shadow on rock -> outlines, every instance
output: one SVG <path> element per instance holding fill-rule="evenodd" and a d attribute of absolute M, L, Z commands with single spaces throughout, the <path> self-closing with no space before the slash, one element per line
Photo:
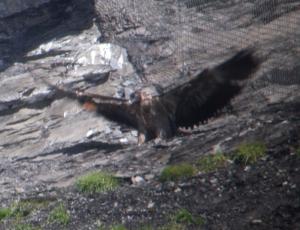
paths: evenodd
<path fill-rule="evenodd" d="M 92 25 L 94 13 L 94 0 L 82 0 L 78 1 L 72 0 L 53 0 L 34 8 L 30 8 L 21 12 L 10 15 L 4 18 L 0 19 L 0 29 L 1 33 L 0 42 L 0 54 L 2 66 L 0 64 L 0 69 L 4 70 L 12 64 L 10 63 L 27 61 L 27 58 L 23 59 L 24 54 L 33 49 L 46 42 L 54 39 L 58 39 L 67 35 L 76 34 L 81 31 L 88 28 Z"/>

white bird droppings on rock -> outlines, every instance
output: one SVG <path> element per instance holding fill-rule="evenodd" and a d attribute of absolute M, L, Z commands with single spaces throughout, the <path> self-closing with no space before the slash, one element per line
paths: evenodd
<path fill-rule="evenodd" d="M 250 222 L 253 224 L 261 224 L 263 221 L 259 219 L 254 219 Z"/>
<path fill-rule="evenodd" d="M 284 181 L 282 184 L 282 186 L 287 186 L 288 185 L 288 181 Z"/>
<path fill-rule="evenodd" d="M 182 191 L 178 186 L 174 191 L 176 193 L 178 193 Z"/>
<path fill-rule="evenodd" d="M 244 169 L 245 172 L 247 172 L 251 170 L 251 166 L 246 166 Z"/>
<path fill-rule="evenodd" d="M 15 190 L 16 192 L 20 194 L 20 193 L 24 193 L 25 191 L 25 189 L 21 187 L 16 187 Z"/>
<path fill-rule="evenodd" d="M 213 146 L 213 153 L 219 153 L 223 152 L 222 149 L 221 144 L 219 143 Z"/>
<path fill-rule="evenodd" d="M 212 178 L 211 180 L 210 178 L 210 183 L 215 185 L 218 181 L 218 179 L 216 178 Z"/>
<path fill-rule="evenodd" d="M 139 176 L 133 176 L 131 179 L 132 183 L 135 185 L 140 185 L 145 183 L 145 181 L 143 177 Z"/>
<path fill-rule="evenodd" d="M 89 132 L 86 133 L 86 137 L 89 138 L 91 138 L 96 132 L 96 130 L 95 129 L 91 129 L 87 131 Z"/>
<path fill-rule="evenodd" d="M 150 180 L 154 178 L 156 176 L 153 174 L 147 174 L 146 176 L 145 174 L 145 179 L 148 180 Z"/>
<path fill-rule="evenodd" d="M 152 209 L 154 207 L 155 203 L 152 201 L 150 201 L 147 206 L 148 209 Z"/>
<path fill-rule="evenodd" d="M 134 131 L 131 131 L 131 136 L 132 134 L 135 138 L 136 137 L 138 136 L 138 132 L 136 130 L 132 130 Z"/>
<path fill-rule="evenodd" d="M 120 141 L 120 143 L 124 143 L 122 144 L 127 143 L 128 143 L 128 139 L 126 138 L 121 138 Z"/>

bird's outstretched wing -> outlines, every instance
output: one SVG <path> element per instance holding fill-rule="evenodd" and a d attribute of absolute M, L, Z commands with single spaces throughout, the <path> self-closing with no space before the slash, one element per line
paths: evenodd
<path fill-rule="evenodd" d="M 166 105 L 170 112 L 174 114 L 175 123 L 177 127 L 190 127 L 213 116 L 221 109 L 229 103 L 232 98 L 240 92 L 244 85 L 239 81 L 248 79 L 257 68 L 261 62 L 254 55 L 254 50 L 246 49 L 239 52 L 233 57 L 221 64 L 211 69 L 206 69 L 203 71 L 190 81 L 167 92 L 161 97 L 161 101 Z"/>
<path fill-rule="evenodd" d="M 131 126 L 135 128 L 137 127 L 137 122 L 135 116 L 135 112 L 132 105 L 129 100 L 107 96 L 75 90 L 75 91 L 67 89 L 62 86 L 54 85 L 50 83 L 45 82 L 49 87 L 53 89 L 58 97 L 65 97 L 77 100 L 81 104 L 82 104 L 85 109 L 94 111 L 102 115 L 111 120 L 123 123 L 127 125 Z"/>

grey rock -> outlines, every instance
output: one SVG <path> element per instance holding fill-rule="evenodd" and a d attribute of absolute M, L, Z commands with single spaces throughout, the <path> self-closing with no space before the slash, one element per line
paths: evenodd
<path fill-rule="evenodd" d="M 95 65 L 100 65 L 109 66 L 113 69 L 111 70 L 116 70 L 121 69 L 125 67 L 125 65 L 128 65 L 127 54 L 126 50 L 118 46 L 111 44 L 107 43 L 103 43 L 101 44 L 94 45 L 90 47 L 89 48 L 89 49 L 78 54 L 76 58 L 74 63 L 82 66 Z"/>
<path fill-rule="evenodd" d="M 268 228 L 299 228 L 297 216 L 299 207 L 295 206 L 299 197 L 299 159 L 290 153 L 299 143 L 299 77 L 299 42 L 300 20 L 299 1 L 253 1 L 249 0 L 227 1 L 184 1 L 162 0 L 135 1 L 127 0 L 106 2 L 101 0 L 89 1 L 12 1 L 1 1 L 7 11 L 0 11 L 0 52 L 1 56 L 0 73 L 0 203 L 9 205 L 11 201 L 21 197 L 40 196 L 53 196 L 65 202 L 73 216 L 68 228 L 79 229 L 93 228 L 96 218 L 106 225 L 124 219 L 129 229 L 139 229 L 139 220 L 157 223 L 157 228 L 166 222 L 166 216 L 180 207 L 188 208 L 195 213 L 207 216 L 207 228 L 218 229 L 251 228 L 250 223 L 241 220 L 262 220 L 262 227 L 266 223 Z M 177 136 L 163 144 L 151 142 L 141 146 L 136 146 L 136 132 L 85 110 L 75 102 L 55 94 L 42 79 L 55 84 L 63 83 L 69 89 L 82 89 L 99 94 L 129 98 L 132 93 L 144 84 L 157 83 L 165 87 L 186 80 L 188 75 L 221 62 L 241 48 L 254 45 L 259 56 L 265 57 L 262 66 L 249 86 L 232 102 L 233 112 L 224 113 L 195 128 L 189 136 Z M 181 183 L 180 190 L 176 182 L 161 184 L 157 179 L 163 168 L 168 164 L 187 162 L 195 163 L 199 156 L 220 150 L 229 155 L 240 143 L 253 140 L 263 140 L 269 147 L 268 157 L 260 161 L 248 170 L 233 163 L 219 172 L 213 172 L 209 175 L 202 173 Z M 125 179 L 120 189 L 112 193 L 98 194 L 91 198 L 85 198 L 74 189 L 74 183 L 78 176 L 94 170 L 110 171 Z M 144 186 L 128 186 L 126 179 L 139 175 L 147 181 Z M 30 223 L 46 223 L 50 208 L 37 214 Z M 102 54 L 104 46 L 113 54 L 113 60 Z M 94 62 L 90 53 L 96 50 L 99 58 Z M 260 4 L 275 6 L 262 11 Z M 8 229 L 12 226 L 1 222 L 0 228 Z M 43 229 L 58 229 L 57 225 L 44 226 Z M 285 182 L 289 183 L 281 190 Z M 126 207 L 132 207 L 127 213 Z M 148 207 L 153 215 L 149 215 Z"/>
<path fill-rule="evenodd" d="M 52 0 L 21 0 L 23 1 L 17 0 L 2 0 L 0 4 L 0 18 L 6 17 L 12 15 L 16 13 L 19 13 L 28 9 L 37 7 L 43 4 L 50 2 Z"/>

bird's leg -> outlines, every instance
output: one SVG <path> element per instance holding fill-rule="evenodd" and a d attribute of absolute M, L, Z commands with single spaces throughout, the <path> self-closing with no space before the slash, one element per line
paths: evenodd
<path fill-rule="evenodd" d="M 138 134 L 138 145 L 140 145 L 144 143 L 145 143 L 146 139 L 146 136 L 144 132 L 139 131 Z"/>

